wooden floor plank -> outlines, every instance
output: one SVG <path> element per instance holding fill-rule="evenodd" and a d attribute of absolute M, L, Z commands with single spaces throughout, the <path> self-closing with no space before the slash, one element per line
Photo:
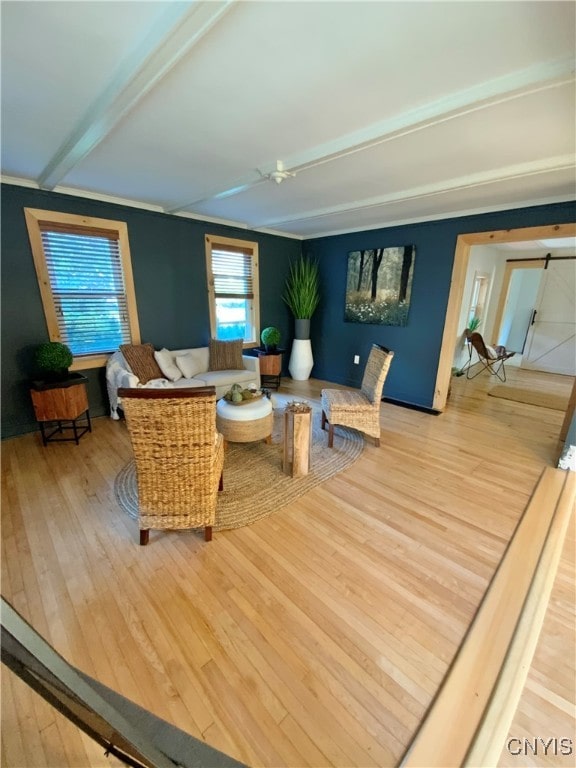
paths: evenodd
<path fill-rule="evenodd" d="M 248 764 L 266 766 L 394 766 L 414 734 L 464 636 L 544 466 L 555 465 L 563 413 L 488 396 L 490 377 L 454 379 L 446 413 L 436 416 L 383 402 L 381 447 L 367 443 L 356 463 L 271 516 L 248 528 L 218 533 L 208 545 L 197 532 L 155 532 L 146 548 L 138 545 L 138 524 L 117 507 L 113 479 L 132 455 L 125 423 L 94 418 L 93 431 L 78 444 L 42 444 L 37 433 L 7 440 L 2 445 L 2 585 L 4 597 L 71 663 L 161 717 Z M 565 548 L 542 637 L 511 734 L 554 735 L 569 729 L 574 705 L 574 549 Z M 75 728 L 7 672 L 2 675 L 2 764 L 9 768 L 114 764 L 86 736 L 67 731 Z M 517 386 L 562 394 L 571 390 L 572 379 L 511 369 L 508 379 Z M 318 401 L 325 382 L 284 380 L 283 393 Z M 518 758 L 502 755 L 501 766 L 518 765 Z"/>

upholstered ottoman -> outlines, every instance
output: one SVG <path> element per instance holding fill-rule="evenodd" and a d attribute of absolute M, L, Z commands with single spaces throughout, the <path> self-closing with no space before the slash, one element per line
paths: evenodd
<path fill-rule="evenodd" d="M 270 443 L 273 425 L 272 404 L 268 398 L 263 397 L 253 402 L 245 402 L 240 405 L 235 405 L 223 399 L 218 401 L 216 407 L 216 423 L 217 429 L 223 436 L 226 441 L 235 442 L 251 442 L 264 439 Z"/>

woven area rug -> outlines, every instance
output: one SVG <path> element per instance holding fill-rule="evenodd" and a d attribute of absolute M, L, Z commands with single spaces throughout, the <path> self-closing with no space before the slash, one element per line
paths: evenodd
<path fill-rule="evenodd" d="M 494 397 L 562 411 L 566 411 L 569 399 L 569 394 L 563 395 L 545 393 L 501 385 L 497 385 L 488 392 L 490 396 Z"/>
<path fill-rule="evenodd" d="M 347 428 L 335 427 L 333 449 L 327 448 L 327 432 L 321 431 L 321 410 L 318 405 L 300 398 L 298 402 L 309 402 L 313 409 L 312 420 L 312 438 L 311 471 L 302 478 L 291 478 L 282 472 L 283 424 L 283 407 L 296 398 L 275 394 L 272 396 L 274 407 L 274 424 L 271 445 L 261 442 L 249 443 L 229 443 L 226 450 L 224 470 L 224 489 L 218 496 L 215 530 L 225 530 L 252 524 L 268 516 L 296 499 L 328 478 L 347 468 L 361 455 L 364 445 L 363 434 Z M 115 481 L 115 492 L 119 505 L 135 520 L 138 516 L 138 496 L 135 464 L 132 459 L 120 472 Z"/>

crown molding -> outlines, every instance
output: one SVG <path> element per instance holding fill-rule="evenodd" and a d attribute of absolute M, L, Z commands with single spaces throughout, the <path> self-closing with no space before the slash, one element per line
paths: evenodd
<path fill-rule="evenodd" d="M 504 204 L 468 209 L 461 211 L 453 211 L 441 214 L 395 220 L 395 221 L 338 230 L 332 230 L 317 234 L 303 236 L 304 241 L 363 232 L 393 228 L 418 224 L 492 213 L 509 210 L 513 210 L 567 202 L 574 202 L 574 196 L 558 196 L 541 199 L 521 201 L 513 204 Z"/>
<path fill-rule="evenodd" d="M 5 175 L 0 175 L 0 183 L 23 187 L 56 194 L 60 194 L 144 210 L 169 216 L 192 219 L 201 222 L 212 223 L 224 226 L 253 231 L 285 238 L 300 240 L 304 239 L 301 235 L 289 233 L 265 227 L 251 227 L 248 223 L 244 222 L 196 214 L 188 212 L 172 213 L 168 212 L 162 207 L 138 201 L 88 191 L 69 187 L 59 186 L 52 190 L 43 190 L 36 181 Z"/>

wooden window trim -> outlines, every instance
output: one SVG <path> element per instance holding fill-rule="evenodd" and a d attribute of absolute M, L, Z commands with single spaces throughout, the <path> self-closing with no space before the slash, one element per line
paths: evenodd
<path fill-rule="evenodd" d="M 25 208 L 24 212 L 49 335 L 50 341 L 61 341 L 52 291 L 44 254 L 41 235 L 42 229 L 49 228 L 83 234 L 105 234 L 118 241 L 121 255 L 131 341 L 136 344 L 141 343 L 127 226 L 125 222 L 30 208 Z M 69 369 L 73 371 L 104 367 L 110 354 L 96 354 L 94 355 L 77 355 Z"/>
<path fill-rule="evenodd" d="M 260 342 L 260 308 L 259 285 L 259 247 L 257 242 L 218 236 L 206 235 L 205 240 L 205 250 L 207 277 L 207 286 L 209 303 L 210 325 L 211 338 L 216 338 L 217 323 L 213 273 L 212 272 L 212 250 L 220 247 L 251 256 L 253 272 L 252 276 L 253 286 L 254 322 L 255 340 L 251 342 L 244 342 L 243 348 L 246 349 L 258 347 Z"/>

